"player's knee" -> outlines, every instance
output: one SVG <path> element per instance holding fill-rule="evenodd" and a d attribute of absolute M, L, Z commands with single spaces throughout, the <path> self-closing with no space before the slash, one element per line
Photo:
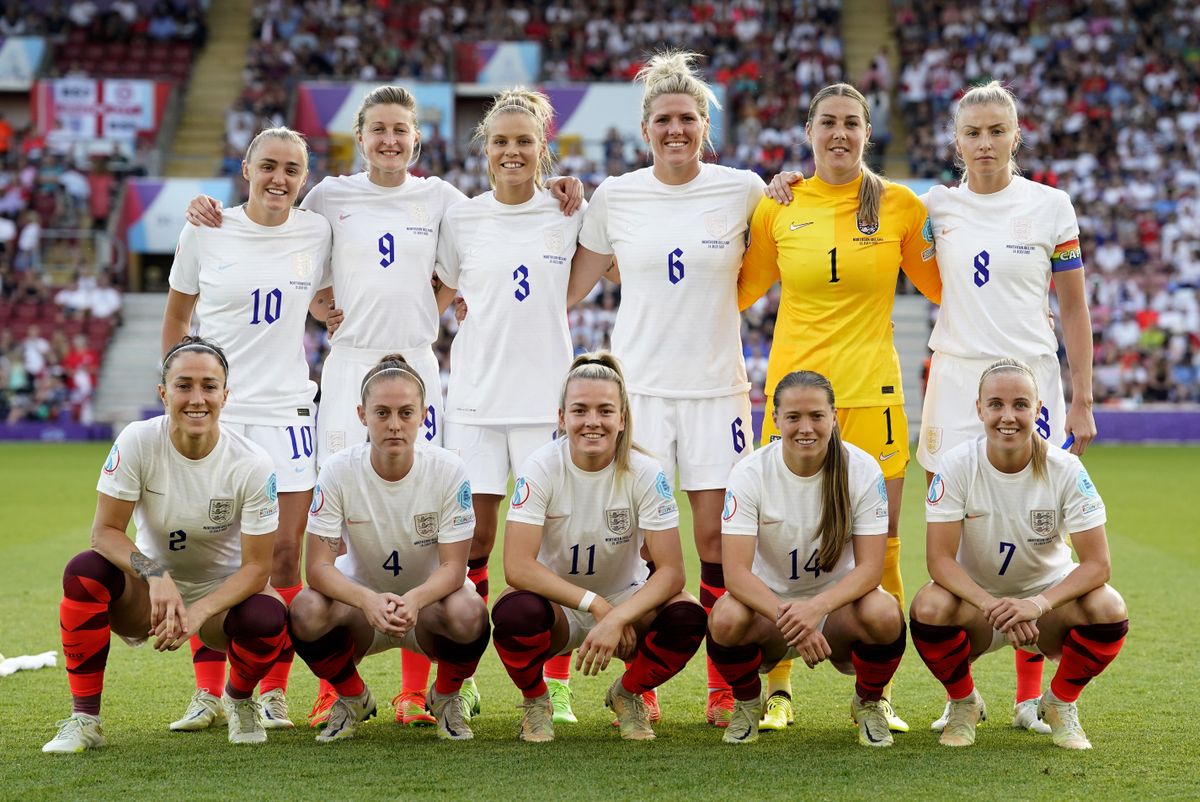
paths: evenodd
<path fill-rule="evenodd" d="M 529 591 L 518 590 L 508 593 L 498 600 L 492 611 L 492 621 L 497 635 L 504 634 L 512 636 L 529 636 L 548 631 L 553 626 L 554 614 L 550 602 L 543 597 Z"/>
<path fill-rule="evenodd" d="M 287 624 L 287 608 L 279 600 L 263 594 L 255 594 L 235 605 L 227 612 L 223 628 L 226 635 L 232 638 L 238 637 L 247 638 L 268 638 L 275 637 L 282 633 Z"/>
<path fill-rule="evenodd" d="M 937 626 L 950 625 L 959 604 L 959 600 L 947 590 L 931 581 L 917 593 L 910 606 L 910 619 L 926 624 Z"/>
<path fill-rule="evenodd" d="M 445 633 L 448 638 L 461 643 L 467 643 L 477 640 L 488 626 L 486 606 L 478 594 L 461 587 L 442 601 L 444 612 L 443 618 Z"/>
<path fill-rule="evenodd" d="M 86 579 L 101 585 L 108 591 L 109 599 L 114 600 L 120 596 L 124 588 L 124 576 L 121 570 L 106 558 L 94 550 L 89 549 L 76 555 L 65 565 L 63 576 L 64 594 L 69 598 L 75 598 L 87 590 L 81 586 L 79 579 Z"/>
<path fill-rule="evenodd" d="M 858 605 L 863 628 L 873 643 L 890 643 L 898 637 L 904 625 L 902 610 L 893 596 L 881 591 L 873 590 L 862 599 Z"/>
<path fill-rule="evenodd" d="M 1110 586 L 1106 584 L 1089 592 L 1079 599 L 1079 605 L 1089 624 L 1116 623 L 1128 619 L 1128 611 L 1122 596 Z"/>
<path fill-rule="evenodd" d="M 658 629 L 670 632 L 679 636 L 701 638 L 705 633 L 708 621 L 708 617 L 704 610 L 699 604 L 689 601 L 680 601 L 668 605 L 655 617 L 654 626 Z"/>
<path fill-rule="evenodd" d="M 294 639 L 305 641 L 312 641 L 320 636 L 326 625 L 325 613 L 328 608 L 328 600 L 318 592 L 309 588 L 305 588 L 295 597 L 288 608 L 289 630 Z"/>
<path fill-rule="evenodd" d="M 721 645 L 736 645 L 741 642 L 753 619 L 753 611 L 745 605 L 738 601 L 730 594 L 725 594 L 714 606 L 708 618 L 708 633 L 715 642 Z"/>

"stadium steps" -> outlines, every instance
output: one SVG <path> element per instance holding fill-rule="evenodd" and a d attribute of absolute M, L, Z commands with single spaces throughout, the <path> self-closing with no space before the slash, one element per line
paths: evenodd
<path fill-rule="evenodd" d="M 167 298 L 167 293 L 129 293 L 124 295 L 122 308 L 123 324 L 116 329 L 105 353 L 93 407 L 95 420 L 112 424 L 117 430 L 130 421 L 140 419 L 143 410 L 158 404 L 155 388 L 159 380 L 161 326 Z"/>
<path fill-rule="evenodd" d="M 883 170 L 888 177 L 897 179 L 909 177 L 909 166 L 903 145 L 909 139 L 903 116 L 898 109 L 895 91 L 899 66 L 899 50 L 895 36 L 893 3 L 889 0 L 844 0 L 842 7 L 842 33 L 847 80 L 857 85 L 865 74 L 873 57 L 887 45 L 893 86 L 889 119 L 889 128 L 892 135 Z"/>
<path fill-rule="evenodd" d="M 921 375 L 924 361 L 929 353 L 927 346 L 930 332 L 929 315 L 930 303 L 920 294 L 896 295 L 892 318 L 894 326 L 895 345 L 900 359 L 906 412 L 908 418 L 910 439 L 915 443 L 919 430 L 923 395 Z"/>
<path fill-rule="evenodd" d="M 167 177 L 209 177 L 217 173 L 224 151 L 226 114 L 238 96 L 243 86 L 242 72 L 251 38 L 251 16 L 252 0 L 213 0 L 208 12 L 209 30 L 208 43 L 196 60 L 184 102 L 184 110 L 175 134 L 164 172 Z"/>

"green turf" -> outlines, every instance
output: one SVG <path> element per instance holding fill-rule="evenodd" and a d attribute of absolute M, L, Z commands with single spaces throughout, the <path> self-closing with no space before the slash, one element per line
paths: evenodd
<path fill-rule="evenodd" d="M 188 657 L 112 645 L 105 697 L 106 748 L 78 756 L 48 756 L 38 752 L 70 705 L 62 668 L 0 677 L 0 791 L 5 799 L 116 798 L 152 794 L 157 798 L 324 799 L 402 797 L 515 800 L 556 798 L 933 799 L 967 796 L 981 799 L 1090 798 L 1196 799 L 1200 791 L 1187 722 L 1200 656 L 1191 628 L 1200 602 L 1200 541 L 1196 537 L 1197 453 L 1196 449 L 1097 447 L 1085 460 L 1108 505 L 1114 586 L 1126 596 L 1133 621 L 1127 647 L 1111 669 L 1086 689 L 1080 714 L 1096 749 L 1086 754 L 1052 748 L 1048 739 L 1009 728 L 1013 671 L 1007 653 L 994 654 L 977 664 L 975 674 L 993 713 L 973 749 L 940 748 L 926 726 L 942 709 L 942 692 L 910 646 L 900 670 L 894 699 L 914 730 L 888 751 L 858 747 L 848 719 L 849 680 L 828 667 L 794 670 L 798 723 L 784 734 L 765 734 L 756 746 L 726 747 L 717 731 L 701 725 L 705 666 L 699 658 L 662 690 L 665 719 L 653 744 L 623 743 L 610 726 L 602 695 L 612 677 L 575 678 L 577 725 L 560 725 L 552 745 L 526 745 L 515 740 L 518 696 L 491 650 L 479 670 L 484 713 L 473 722 L 477 740 L 464 744 L 439 743 L 431 730 L 405 730 L 390 721 L 390 707 L 350 742 L 318 747 L 307 729 L 271 734 L 267 746 L 235 748 L 227 744 L 223 727 L 196 734 L 169 734 L 165 725 L 181 713 L 192 690 Z M 96 477 L 108 445 L 0 446 L 2 600 L 0 606 L 0 651 L 12 655 L 58 649 L 57 611 L 61 565 L 87 545 Z M 903 566 L 910 596 L 925 578 L 921 516 L 923 478 L 914 464 L 905 494 Z M 399 655 L 391 653 L 366 660 L 362 673 L 382 702 L 399 689 Z M 316 681 L 298 661 L 289 695 L 298 722 L 314 697 Z M 492 588 L 501 589 L 500 559 L 494 559 Z M 697 574 L 692 556 L 688 582 L 695 593 Z"/>

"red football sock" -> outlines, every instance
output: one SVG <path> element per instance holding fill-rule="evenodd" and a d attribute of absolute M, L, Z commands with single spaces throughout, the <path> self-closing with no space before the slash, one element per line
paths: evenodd
<path fill-rule="evenodd" d="M 290 671 L 295 655 L 295 651 L 285 627 L 284 640 L 283 646 L 274 662 L 261 681 L 260 692 L 264 693 L 277 688 L 286 692 Z M 286 605 L 290 605 L 295 596 L 303 589 L 302 583 L 294 586 L 274 589 L 283 599 Z"/>
<path fill-rule="evenodd" d="M 194 635 L 188 640 L 192 652 L 193 666 L 197 690 L 205 690 L 214 695 L 219 695 L 225 684 L 225 672 L 226 654 L 206 646 L 198 636 Z"/>
<path fill-rule="evenodd" d="M 691 601 L 670 603 L 654 618 L 638 646 L 634 659 L 623 676 L 622 685 L 629 693 L 639 694 L 656 688 L 677 674 L 695 654 L 704 638 L 707 626 L 707 616 L 701 607 Z"/>
<path fill-rule="evenodd" d="M 64 595 L 60 607 L 60 631 L 74 712 L 99 715 L 105 668 L 110 646 L 109 604 L 123 593 L 125 581 L 121 571 L 98 553 L 90 550 L 76 555 L 65 567 L 63 578 Z"/>
<path fill-rule="evenodd" d="M 347 697 L 357 697 L 363 693 L 365 686 L 357 670 L 354 658 L 354 645 L 348 627 L 336 627 L 321 637 L 313 641 L 292 640 L 297 654 L 301 657 L 317 677 L 329 683 L 339 695 Z"/>
<path fill-rule="evenodd" d="M 404 649 L 401 653 L 402 682 L 401 693 L 412 693 L 424 695 L 428 684 L 432 664 L 430 659 L 422 654 Z"/>
<path fill-rule="evenodd" d="M 550 603 L 542 597 L 528 591 L 516 591 L 503 596 L 493 609 L 493 641 L 497 652 L 508 673 L 525 698 L 534 698 L 546 693 L 547 689 L 543 676 L 543 668 L 549 657 L 554 617 Z"/>
<path fill-rule="evenodd" d="M 970 695 L 975 688 L 970 668 L 970 645 L 966 630 L 961 627 L 928 625 L 911 618 L 912 640 L 919 654 L 931 672 L 945 687 L 950 699 L 961 699 Z"/>
<path fill-rule="evenodd" d="M 286 628 L 287 621 L 286 608 L 278 601 L 268 596 L 256 594 L 228 610 L 223 628 L 230 640 L 228 652 L 230 668 L 226 691 L 233 698 L 243 699 L 251 697 L 254 688 L 276 661 L 288 638 Z"/>
<path fill-rule="evenodd" d="M 1128 629 L 1128 620 L 1115 623 L 1082 625 L 1069 629 L 1062 645 L 1062 655 L 1056 672 L 1049 685 L 1055 697 L 1065 702 L 1073 702 L 1077 700 L 1083 689 L 1090 680 L 1101 673 L 1116 657 L 1123 645 Z"/>
<path fill-rule="evenodd" d="M 718 599 L 726 593 L 724 581 L 722 564 L 709 562 L 701 561 L 700 578 L 700 603 L 707 614 L 711 614 L 712 609 Z M 710 692 L 717 690 L 730 690 L 730 685 L 715 666 L 711 658 L 707 658 L 708 688 Z"/>
<path fill-rule="evenodd" d="M 571 665 L 572 651 L 567 653 L 550 658 L 546 663 L 544 667 L 544 678 L 551 679 L 562 681 L 569 681 L 571 674 Z"/>
<path fill-rule="evenodd" d="M 462 643 L 441 635 L 433 635 L 434 658 L 438 661 L 438 671 L 435 683 L 435 689 L 438 694 L 447 695 L 458 692 L 466 679 L 472 677 L 487 646 L 490 636 L 489 628 L 485 626 L 483 632 L 474 642 Z"/>
<path fill-rule="evenodd" d="M 735 700 L 748 701 L 759 699 L 761 691 L 761 681 L 758 670 L 762 662 L 761 648 L 755 643 L 739 646 L 726 646 L 719 644 L 709 634 L 707 638 L 706 647 L 710 661 L 720 672 L 725 682 L 730 686 Z"/>
<path fill-rule="evenodd" d="M 855 692 L 863 702 L 880 700 L 884 688 L 895 674 L 906 646 L 906 632 L 902 622 L 900 636 L 891 644 L 867 644 L 857 641 L 851 644 L 851 660 L 856 672 Z"/>
<path fill-rule="evenodd" d="M 475 584 L 477 592 L 487 604 L 489 596 L 488 557 L 483 557 L 469 559 L 467 563 L 468 569 L 467 578 Z"/>
<path fill-rule="evenodd" d="M 1041 687 L 1043 675 L 1044 656 L 1016 648 L 1015 653 L 1016 685 L 1016 703 L 1039 698 L 1041 694 Z"/>

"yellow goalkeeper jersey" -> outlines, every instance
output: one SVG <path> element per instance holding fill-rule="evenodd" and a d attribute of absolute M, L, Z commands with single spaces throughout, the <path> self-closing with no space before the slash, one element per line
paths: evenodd
<path fill-rule="evenodd" d="M 804 369 L 816 371 L 831 379 L 838 408 L 885 406 L 903 403 L 901 373 L 893 339 L 891 317 L 899 272 L 902 268 L 916 287 L 933 302 L 940 302 L 941 284 L 934 252 L 933 233 L 926 210 L 915 194 L 905 186 L 885 181 L 878 226 L 861 225 L 856 218 L 861 177 L 845 185 L 830 185 L 815 177 L 793 184 L 794 201 L 785 207 L 766 197 L 757 206 L 750 225 L 750 237 L 738 281 L 739 308 L 746 309 L 779 280 L 782 291 L 769 360 L 766 391 L 770 395 L 778 381 L 789 372 Z"/>

